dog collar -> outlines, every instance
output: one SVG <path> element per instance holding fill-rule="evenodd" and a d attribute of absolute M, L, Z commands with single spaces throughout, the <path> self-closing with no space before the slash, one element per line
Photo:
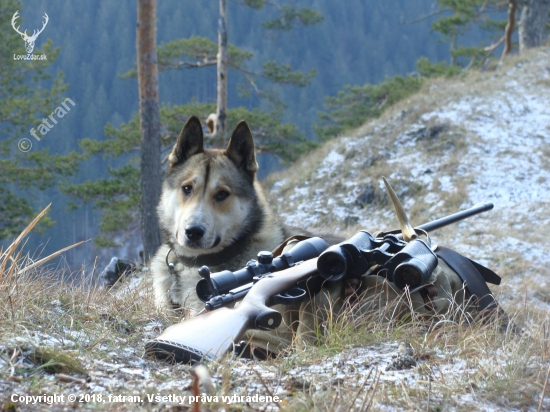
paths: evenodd
<path fill-rule="evenodd" d="M 205 266 L 213 267 L 221 265 L 228 262 L 238 255 L 242 254 L 249 241 L 248 237 L 243 237 L 238 239 L 233 243 L 217 253 L 201 255 L 194 257 L 187 257 L 178 255 L 171 247 L 168 253 L 173 252 L 179 262 L 189 267 L 198 267 Z M 168 262 L 168 254 L 166 260 L 169 269 L 171 269 L 170 265 Z"/>

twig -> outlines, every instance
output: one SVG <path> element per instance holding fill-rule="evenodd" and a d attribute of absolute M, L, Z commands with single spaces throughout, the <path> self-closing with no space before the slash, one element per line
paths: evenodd
<path fill-rule="evenodd" d="M 193 375 L 192 391 L 194 396 L 195 400 L 199 399 L 200 395 L 199 384 L 199 378 L 197 375 Z M 196 400 L 193 404 L 193 412 L 200 412 L 200 402 Z"/>
<path fill-rule="evenodd" d="M 92 288 L 95 288 L 94 283 L 93 284 L 95 272 L 97 265 L 98 256 L 96 256 L 94 262 L 94 264 L 92 272 L 90 279 L 90 284 L 88 287 L 87 300 L 87 304 L 86 305 L 88 311 L 89 307 L 91 292 Z"/>
<path fill-rule="evenodd" d="M 507 36 L 502 36 L 499 40 L 499 41 L 490 46 L 485 47 L 484 50 L 485 51 L 491 53 L 505 41 L 506 37 Z"/>
<path fill-rule="evenodd" d="M 545 382 L 541 396 L 541 397 L 537 411 L 538 412 L 540 412 L 542 409 L 543 402 L 547 386 L 550 373 L 550 366 L 549 366 Z"/>
<path fill-rule="evenodd" d="M 203 62 L 197 61 L 199 62 L 194 62 L 182 61 L 174 63 L 163 65 L 159 67 L 159 71 L 164 71 L 172 69 L 180 70 L 185 68 L 186 69 L 200 68 L 205 67 L 214 66 L 217 64 L 217 60 L 209 60 L 205 59 Z"/>
<path fill-rule="evenodd" d="M 261 383 L 264 387 L 272 399 L 273 399 L 274 396 L 271 390 L 267 385 L 258 371 L 252 368 L 251 368 L 255 374 L 256 374 L 259 379 Z M 280 409 L 281 409 L 281 407 L 278 402 L 274 402 L 276 406 Z"/>
<path fill-rule="evenodd" d="M 33 220 L 10 245 L 2 255 L 0 258 L 3 262 L 0 271 L 0 281 L 2 280 L 8 260 L 23 239 L 34 227 L 43 216 L 50 210 L 51 202 L 43 211 L 36 216 Z"/>
<path fill-rule="evenodd" d="M 61 373 L 59 373 L 54 376 L 60 381 L 65 382 L 73 382 L 78 383 L 82 385 L 85 385 L 86 383 L 87 382 L 83 379 L 78 378 L 68 375 Z"/>
<path fill-rule="evenodd" d="M 377 371 L 372 387 L 373 388 L 372 393 L 367 404 L 366 403 L 366 408 L 363 410 L 366 412 L 368 411 L 370 407 L 377 389 L 378 384 L 381 372 Z M 362 411 L 365 406 L 365 402 L 367 398 L 365 396 L 365 398 L 361 406 L 360 411 Z"/>
<path fill-rule="evenodd" d="M 488 0 L 485 0 L 483 4 L 478 11 L 478 12 L 475 17 L 474 20 L 477 20 L 485 10 L 486 7 L 488 3 Z"/>
<path fill-rule="evenodd" d="M 450 10 L 451 9 L 445 8 L 436 11 L 420 17 L 414 20 L 409 21 L 405 21 L 403 20 L 403 16 L 401 16 L 400 23 L 400 24 L 407 25 L 414 24 L 425 20 L 429 18 Z"/>
<path fill-rule="evenodd" d="M 428 399 L 427 408 L 427 412 L 429 412 L 430 408 L 431 398 L 432 380 L 431 377 L 431 370 L 429 374 L 428 373 L 429 386 Z"/>
<path fill-rule="evenodd" d="M 17 275 L 19 275 L 31 269 L 41 265 L 65 252 L 66 251 L 71 249 L 84 243 L 88 242 L 88 240 L 84 241 L 82 241 L 64 248 L 28 266 L 27 266 L 18 272 L 17 271 Z"/>
<path fill-rule="evenodd" d="M 359 389 L 356 393 L 354 397 L 350 403 L 345 409 L 346 410 L 351 410 L 354 404 L 360 393 L 364 388 L 372 372 L 373 368 L 371 368 L 368 373 L 364 380 L 363 384 L 361 385 Z"/>
<path fill-rule="evenodd" d="M 334 410 L 334 406 L 338 397 L 339 393 L 339 391 L 335 393 L 332 399 L 332 400 L 331 404 L 328 410 Z"/>
<path fill-rule="evenodd" d="M 14 312 L 13 301 L 11 295 L 12 294 L 8 294 L 8 301 L 10 305 L 11 316 L 12 322 L 15 321 L 15 316 Z"/>
<path fill-rule="evenodd" d="M 413 405 L 410 398 L 406 388 L 402 380 L 401 379 L 400 383 L 403 390 L 403 394 L 405 395 L 405 399 L 408 405 L 410 410 L 413 410 Z"/>

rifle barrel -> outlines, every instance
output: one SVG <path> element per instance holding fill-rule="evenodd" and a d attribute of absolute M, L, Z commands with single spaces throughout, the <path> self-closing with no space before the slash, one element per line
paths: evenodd
<path fill-rule="evenodd" d="M 483 212 L 493 209 L 494 205 L 491 203 L 480 203 L 470 208 L 465 210 L 436 220 L 422 225 L 417 227 L 417 229 L 421 229 L 427 231 L 425 232 L 430 232 L 441 228 L 459 221 Z"/>

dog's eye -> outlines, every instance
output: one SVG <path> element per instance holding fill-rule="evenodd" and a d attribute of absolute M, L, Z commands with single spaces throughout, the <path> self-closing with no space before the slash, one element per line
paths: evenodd
<path fill-rule="evenodd" d="M 224 190 L 220 190 L 215 196 L 215 200 L 219 202 L 221 202 L 227 198 L 228 196 L 229 198 L 230 193 Z"/>
<path fill-rule="evenodd" d="M 192 191 L 192 186 L 190 185 L 186 185 L 182 187 L 182 189 L 185 195 L 190 195 Z"/>

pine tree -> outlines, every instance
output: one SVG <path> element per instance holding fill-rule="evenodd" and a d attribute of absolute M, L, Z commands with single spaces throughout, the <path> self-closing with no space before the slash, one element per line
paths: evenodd
<path fill-rule="evenodd" d="M 19 34 L 14 31 L 10 24 L 15 10 L 19 11 L 19 15 L 23 14 L 21 3 L 13 0 L 0 1 L 0 31 L 2 38 L 0 45 L 0 91 L 0 174 L 0 240 L 13 236 L 21 231 L 45 204 L 37 205 L 28 196 L 34 190 L 44 190 L 61 182 L 76 172 L 81 156 L 74 153 L 66 155 L 52 154 L 46 149 L 39 150 L 41 142 L 30 135 L 30 130 L 40 124 L 63 100 L 62 96 L 67 87 L 64 83 L 62 72 L 54 78 L 47 73 L 48 66 L 58 58 L 59 48 L 54 49 L 51 41 L 47 41 L 40 50 L 36 46 L 33 54 L 45 54 L 48 60 L 37 60 L 27 61 L 15 60 L 10 56 L 24 54 L 24 44 Z M 52 225 L 53 221 L 46 218 L 41 220 L 42 228 Z M 48 81 L 51 85 L 48 89 L 41 86 Z M 24 29 L 24 22 L 19 18 L 17 22 Z M 37 133 L 39 140 L 48 138 Z M 22 195 L 22 190 L 26 190 L 26 195 Z"/>
<path fill-rule="evenodd" d="M 434 31 L 441 33 L 444 37 L 445 41 L 449 42 L 451 58 L 450 63 L 451 66 L 457 66 L 462 65 L 461 60 L 465 58 L 470 60 L 467 64 L 467 68 L 477 65 L 482 65 L 498 46 L 505 40 L 504 36 L 496 43 L 492 46 L 480 45 L 482 46 L 461 46 L 459 43 L 461 37 L 475 26 L 490 33 L 499 32 L 504 32 L 507 22 L 506 20 L 495 20 L 490 18 L 490 14 L 495 12 L 504 10 L 505 4 L 497 0 L 437 0 L 440 8 L 438 12 L 446 14 L 432 24 Z"/>

